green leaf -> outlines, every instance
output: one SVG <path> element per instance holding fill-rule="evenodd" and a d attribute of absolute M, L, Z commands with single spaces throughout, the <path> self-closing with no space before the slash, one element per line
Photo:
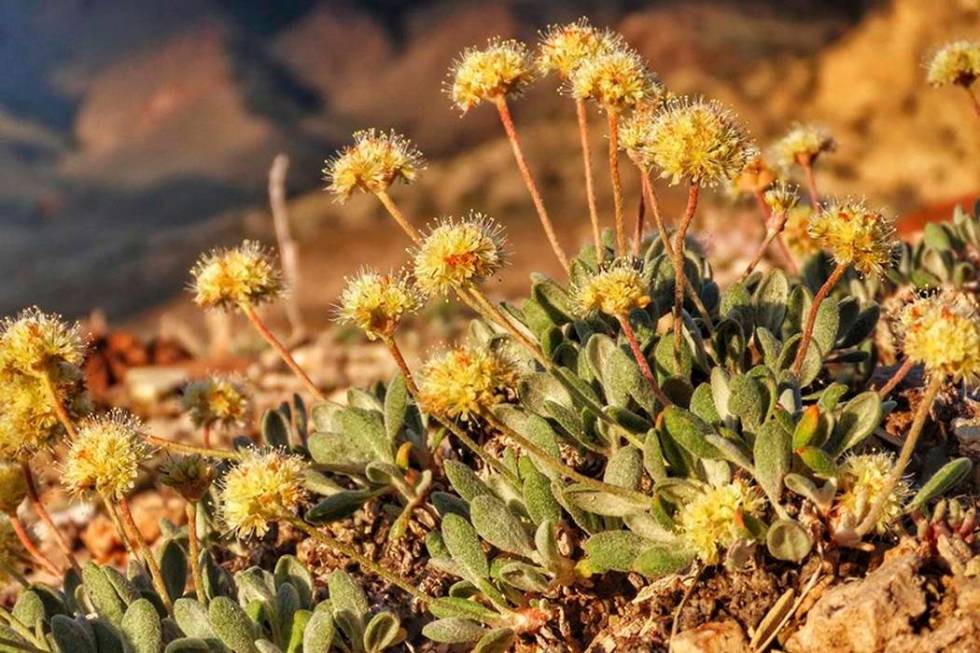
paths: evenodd
<path fill-rule="evenodd" d="M 778 505 L 784 477 L 789 470 L 791 439 L 791 435 L 777 419 L 770 419 L 759 430 L 754 443 L 753 453 L 757 479 L 772 503 Z"/>
<path fill-rule="evenodd" d="M 487 633 L 479 640 L 473 649 L 472 653 L 506 653 L 511 647 L 516 640 L 516 635 L 513 630 L 506 628 L 498 628 Z"/>
<path fill-rule="evenodd" d="M 335 613 L 346 609 L 358 617 L 367 613 L 370 607 L 365 593 L 358 583 L 347 573 L 341 570 L 334 570 L 328 576 L 327 582 L 329 597 Z"/>
<path fill-rule="evenodd" d="M 489 565 L 478 536 L 472 525 L 460 516 L 453 514 L 444 515 L 441 530 L 444 541 L 454 561 L 462 567 L 468 574 L 471 580 L 488 578 L 489 574 Z"/>
<path fill-rule="evenodd" d="M 77 621 L 64 615 L 55 615 L 51 621 L 51 634 L 60 651 L 64 653 L 98 653 L 95 642 L 90 630 Z"/>
<path fill-rule="evenodd" d="M 305 565 L 292 555 L 284 555 L 277 561 L 274 572 L 274 579 L 277 587 L 287 583 L 291 584 L 297 591 L 300 598 L 301 605 L 308 608 L 312 606 L 314 581 L 311 574 Z"/>
<path fill-rule="evenodd" d="M 330 652 L 336 629 L 331 611 L 317 609 L 313 613 L 303 635 L 303 653 L 326 653 Z"/>
<path fill-rule="evenodd" d="M 132 653 L 133 649 L 124 642 L 124 636 L 121 630 L 116 626 L 103 618 L 99 617 L 88 621 L 88 625 L 91 627 L 92 633 L 96 643 L 96 647 L 99 653 Z M 4 647 L 0 646 L 0 651 L 7 651 Z"/>
<path fill-rule="evenodd" d="M 943 495 L 969 475 L 973 465 L 970 459 L 961 457 L 947 463 L 934 474 L 922 487 L 907 506 L 907 510 L 913 510 L 925 504 L 934 498 Z"/>
<path fill-rule="evenodd" d="M 650 546 L 650 541 L 632 532 L 624 530 L 614 530 L 597 533 L 584 542 L 583 547 L 587 555 L 587 563 L 589 570 L 598 573 L 604 573 L 608 571 L 616 571 L 627 572 L 632 570 L 635 561 L 642 551 Z"/>
<path fill-rule="evenodd" d="M 164 653 L 212 653 L 213 649 L 207 641 L 197 638 L 183 637 L 172 641 L 164 648 Z"/>
<path fill-rule="evenodd" d="M 368 623 L 363 638 L 366 653 L 379 653 L 399 640 L 401 633 L 400 629 L 401 625 L 398 617 L 389 611 L 385 610 L 374 615 Z"/>
<path fill-rule="evenodd" d="M 603 479 L 606 483 L 629 489 L 636 489 L 641 479 L 643 470 L 642 457 L 640 450 L 630 444 L 617 450 L 610 456 L 605 470 Z"/>
<path fill-rule="evenodd" d="M 272 448 L 280 448 L 284 449 L 289 447 L 289 438 L 290 426 L 286 417 L 277 410 L 267 409 L 263 415 L 261 427 L 262 438 L 265 444 Z"/>
<path fill-rule="evenodd" d="M 458 597 L 438 597 L 429 604 L 429 610 L 436 618 L 454 618 L 474 620 L 489 625 L 498 624 L 501 618 L 500 614 L 472 600 Z"/>
<path fill-rule="evenodd" d="M 531 519 L 535 524 L 539 524 L 546 520 L 558 522 L 561 518 L 561 508 L 551 491 L 549 478 L 534 468 L 524 475 L 522 491 L 525 506 Z"/>
<path fill-rule="evenodd" d="M 375 458 L 374 450 L 367 443 L 355 438 L 351 438 L 343 434 L 331 431 L 317 431 L 312 434 L 307 443 L 310 454 L 314 461 L 331 469 L 342 469 L 361 468 Z"/>
<path fill-rule="evenodd" d="M 116 625 L 121 623 L 126 607 L 106 575 L 105 571 L 92 562 L 87 562 L 82 569 L 82 578 L 85 591 L 97 614 L 104 617 Z"/>
<path fill-rule="evenodd" d="M 475 622 L 457 618 L 446 618 L 427 623 L 422 630 L 422 635 L 435 642 L 450 644 L 462 644 L 479 641 L 489 630 Z"/>
<path fill-rule="evenodd" d="M 160 568 L 170 600 L 173 601 L 183 596 L 187 583 L 189 565 L 185 552 L 178 542 L 172 539 L 166 542 L 160 557 Z"/>
<path fill-rule="evenodd" d="M 645 548 L 635 559 L 631 569 L 649 578 L 656 578 L 679 572 L 688 567 L 694 559 L 693 552 L 682 547 L 663 545 L 656 545 Z"/>
<path fill-rule="evenodd" d="M 817 344 L 821 353 L 825 355 L 832 350 L 837 339 L 839 323 L 839 317 L 836 300 L 831 297 L 827 297 L 821 304 L 818 310 L 812 333 L 813 342 Z"/>
<path fill-rule="evenodd" d="M 311 611 L 307 609 L 303 609 L 297 611 L 294 615 L 292 625 L 285 648 L 285 653 L 303 653 L 304 645 L 304 634 L 313 615 Z"/>
<path fill-rule="evenodd" d="M 769 527 L 766 538 L 766 542 L 769 553 L 774 557 L 781 560 L 799 563 L 808 555 L 813 546 L 813 541 L 810 535 L 803 526 L 793 519 L 781 519 L 776 521 Z"/>
<path fill-rule="evenodd" d="M 831 441 L 833 446 L 832 453 L 838 455 L 854 447 L 872 434 L 879 425 L 883 416 L 881 400 L 876 391 L 866 391 L 856 396 L 845 404 L 833 430 Z"/>
<path fill-rule="evenodd" d="M 474 498 L 471 502 L 470 507 L 472 524 L 477 533 L 485 540 L 497 548 L 507 552 L 526 557 L 532 556 L 534 552 L 533 543 L 529 535 L 517 517 L 509 510 L 504 502 L 498 498 L 490 495 L 482 495 Z"/>
<path fill-rule="evenodd" d="M 245 612 L 235 601 L 223 596 L 213 598 L 209 605 L 209 617 L 215 632 L 221 641 L 236 653 L 261 653 L 254 643 L 256 638 L 253 623 Z"/>
<path fill-rule="evenodd" d="M 129 606 L 120 624 L 121 629 L 134 653 L 158 653 L 163 647 L 163 638 L 161 620 L 154 606 L 148 599 L 140 599 Z"/>
<path fill-rule="evenodd" d="M 807 407 L 804 411 L 794 430 L 791 445 L 794 451 L 810 444 L 819 432 L 821 413 L 818 405 L 814 404 Z"/>
<path fill-rule="evenodd" d="M 658 481 L 667 477 L 667 471 L 660 443 L 659 436 L 656 430 L 652 429 L 646 435 L 644 440 L 643 459 L 643 466 L 647 472 L 654 481 Z"/>
<path fill-rule="evenodd" d="M 817 476 L 825 478 L 832 478 L 837 476 L 837 469 L 833 459 L 830 455 L 820 448 L 811 446 L 807 446 L 800 449 L 796 452 L 805 465 L 814 472 Z"/>
<path fill-rule="evenodd" d="M 343 519 L 352 515 L 366 503 L 377 495 L 377 491 L 369 490 L 343 490 L 324 498 L 308 511 L 305 517 L 310 523 L 317 524 L 327 523 Z"/>
<path fill-rule="evenodd" d="M 588 486 L 577 484 L 566 487 L 564 494 L 565 498 L 578 508 L 593 514 L 611 517 L 621 517 L 632 514 L 643 512 L 649 509 L 649 505 L 617 494 L 599 490 L 595 490 Z"/>
<path fill-rule="evenodd" d="M 492 491 L 477 475 L 470 467 L 456 460 L 446 460 L 444 464 L 445 473 L 452 486 L 463 499 L 469 502 L 477 496 L 484 495 L 492 495 Z"/>
<path fill-rule="evenodd" d="M 662 413 L 664 428 L 667 434 L 682 447 L 696 457 L 715 459 L 723 458 L 719 451 L 707 442 L 705 436 L 715 431 L 711 427 L 688 411 L 678 406 L 669 406 Z"/>
<path fill-rule="evenodd" d="M 386 391 L 384 402 L 384 424 L 387 437 L 389 441 L 394 442 L 405 423 L 408 406 L 408 392 L 404 377 L 399 373 L 393 378 Z"/>
<path fill-rule="evenodd" d="M 373 451 L 378 460 L 389 463 L 394 463 L 394 448 L 392 443 L 388 438 L 382 413 L 361 408 L 349 407 L 339 411 L 334 415 L 333 422 L 336 431 L 362 443 L 360 448 L 368 448 Z"/>
<path fill-rule="evenodd" d="M 214 639 L 216 635 L 210 623 L 207 609 L 196 600 L 191 598 L 179 598 L 174 603 L 174 619 L 183 633 L 189 637 L 203 640 Z"/>
<path fill-rule="evenodd" d="M 770 395 L 767 389 L 756 378 L 739 374 L 732 378 L 730 384 L 730 396 L 728 406 L 730 412 L 741 419 L 743 426 L 752 429 L 761 424 L 767 413 L 770 401 Z"/>
<path fill-rule="evenodd" d="M 790 287 L 788 278 L 782 270 L 774 269 L 765 274 L 754 293 L 753 299 L 755 306 L 755 320 L 757 325 L 766 328 L 771 332 L 775 333 L 779 332 L 786 314 Z"/>

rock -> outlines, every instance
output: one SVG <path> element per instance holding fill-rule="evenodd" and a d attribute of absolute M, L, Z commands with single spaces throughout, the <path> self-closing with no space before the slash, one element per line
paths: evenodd
<path fill-rule="evenodd" d="M 863 580 L 844 584 L 828 591 L 809 612 L 805 623 L 786 643 L 785 649 L 790 653 L 800 653 L 832 651 L 848 651 L 861 652 L 884 651 L 891 640 L 913 633 L 913 621 L 926 611 L 926 598 L 921 579 L 917 574 L 920 558 L 911 554 L 888 560 Z"/>
<path fill-rule="evenodd" d="M 693 629 L 685 631 L 676 636 L 672 642 L 670 650 L 674 653 L 740 653 L 749 651 L 748 642 L 741 627 L 736 621 L 729 619 L 724 621 L 710 622 Z"/>
<path fill-rule="evenodd" d="M 953 578 L 948 589 L 955 595 L 955 608 L 952 613 L 943 615 L 931 629 L 917 635 L 907 635 L 899 637 L 889 643 L 885 653 L 921 653 L 925 652 L 962 653 L 970 653 L 980 650 L 980 579 L 958 576 Z"/>

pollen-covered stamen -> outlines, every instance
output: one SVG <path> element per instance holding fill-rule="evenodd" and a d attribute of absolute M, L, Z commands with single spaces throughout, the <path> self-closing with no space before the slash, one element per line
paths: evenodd
<path fill-rule="evenodd" d="M 924 366 L 928 373 L 955 382 L 963 381 L 970 385 L 976 385 L 980 380 L 980 320 L 975 303 L 964 294 L 950 291 L 918 298 L 904 308 L 898 320 L 903 338 L 903 350 L 908 357 Z"/>
<path fill-rule="evenodd" d="M 336 318 L 342 322 L 356 325 L 363 330 L 370 340 L 392 336 L 403 318 L 417 309 L 422 303 L 417 291 L 412 285 L 406 275 L 398 273 L 381 273 L 365 269 L 349 280 L 341 295 Z"/>
<path fill-rule="evenodd" d="M 386 132 L 370 129 L 353 133 L 354 144 L 341 151 L 336 157 L 326 162 L 323 172 L 328 183 L 327 189 L 341 200 L 346 200 L 356 191 L 379 193 L 386 191 L 391 185 L 399 181 L 407 183 L 414 181 L 418 173 L 424 166 L 422 155 L 408 139 L 392 131 Z"/>
<path fill-rule="evenodd" d="M 520 375 L 516 365 L 507 354 L 497 349 L 475 347 L 464 345 L 454 348 L 443 354 L 430 359 L 423 368 L 419 385 L 420 390 L 419 399 L 424 409 L 439 417 L 469 419 L 486 409 L 515 398 Z"/>
<path fill-rule="evenodd" d="M 256 305 L 276 299 L 285 290 L 281 274 L 271 255 L 258 243 L 246 240 L 238 247 L 231 249 L 217 249 L 201 257 L 191 272 L 192 276 L 191 290 L 198 305 L 207 308 L 232 308 L 245 305 Z"/>
<path fill-rule="evenodd" d="M 468 48 L 457 59 L 449 71 L 450 83 L 447 88 L 447 92 L 456 106 L 464 113 L 483 101 L 492 101 L 497 98 L 517 95 L 534 80 L 535 72 L 534 65 L 526 46 L 516 40 L 495 38 L 489 40 L 484 48 Z"/>
<path fill-rule="evenodd" d="M 864 275 L 877 276 L 891 265 L 896 238 L 894 220 L 883 212 L 870 209 L 862 200 L 832 201 L 809 219 L 809 235 L 823 248 L 830 252 L 838 264 L 853 267 Z"/>
<path fill-rule="evenodd" d="M 496 273 L 505 262 L 504 251 L 505 246 L 500 227 L 491 219 L 479 213 L 473 212 L 463 219 L 448 218 L 442 221 L 425 236 L 413 256 L 415 281 L 420 292 L 427 297 L 442 295 L 451 290 L 460 290 L 480 282 Z"/>

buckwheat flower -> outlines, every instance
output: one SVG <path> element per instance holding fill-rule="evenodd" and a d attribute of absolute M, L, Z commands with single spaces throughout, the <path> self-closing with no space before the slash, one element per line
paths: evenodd
<path fill-rule="evenodd" d="M 866 276 L 877 276 L 892 263 L 893 249 L 896 243 L 896 233 L 893 218 L 885 216 L 883 212 L 869 209 L 863 201 L 847 200 L 830 202 L 810 218 L 809 234 L 822 248 L 830 252 L 838 264 L 853 267 Z"/>
<path fill-rule="evenodd" d="M 368 270 L 363 270 L 354 277 L 349 279 L 341 295 L 337 313 L 338 321 L 353 324 L 362 329 L 370 340 L 391 337 L 403 318 L 417 309 L 421 302 L 418 293 L 406 275 L 399 273 L 384 273 Z"/>
<path fill-rule="evenodd" d="M 894 465 L 894 457 L 886 453 L 874 453 L 849 456 L 839 468 L 839 477 L 840 489 L 836 499 L 834 519 L 858 524 L 887 488 L 886 483 Z M 901 479 L 884 500 L 882 508 L 875 524 L 875 531 L 884 535 L 902 515 L 905 503 L 912 493 L 910 483 L 905 479 Z"/>
<path fill-rule="evenodd" d="M 624 150 L 632 162 L 642 170 L 649 170 L 654 164 L 651 147 L 653 143 L 654 132 L 653 128 L 655 113 L 650 107 L 645 106 L 636 110 L 619 124 L 618 137 L 620 149 Z"/>
<path fill-rule="evenodd" d="M 7 371 L 0 379 L 0 390 L 3 394 L 3 400 L 0 404 L 0 457 L 22 460 L 27 459 L 50 447 L 64 435 L 64 430 L 53 407 L 53 403 L 43 383 L 34 377 Z M 58 391 L 69 416 L 75 419 L 91 412 L 91 404 L 80 383 L 63 381 L 58 386 Z"/>
<path fill-rule="evenodd" d="M 347 147 L 334 158 L 327 161 L 323 172 L 328 183 L 328 190 L 342 200 L 346 200 L 357 190 L 374 193 L 386 191 L 391 185 L 398 181 L 409 183 L 414 180 L 424 164 L 421 154 L 408 139 L 392 131 L 387 132 L 370 129 L 353 133 L 354 145 Z"/>
<path fill-rule="evenodd" d="M 938 375 L 955 383 L 962 381 L 971 386 L 980 382 L 980 318 L 975 304 L 964 294 L 952 291 L 947 291 L 934 295 L 920 297 L 903 308 L 899 319 L 900 331 L 903 337 L 903 350 L 909 358 L 922 364 L 929 375 Z"/>
<path fill-rule="evenodd" d="M 492 101 L 499 97 L 519 95 L 534 79 L 535 75 L 534 65 L 526 45 L 515 40 L 494 38 L 489 40 L 484 48 L 467 48 L 454 62 L 449 72 L 450 82 L 447 91 L 455 105 L 464 113 L 483 101 Z"/>
<path fill-rule="evenodd" d="M 32 376 L 51 375 L 56 380 L 62 377 L 77 379 L 81 374 L 79 368 L 85 358 L 86 344 L 79 325 L 66 323 L 57 314 L 46 314 L 35 307 L 24 310 L 14 319 L 7 319 L 0 323 L 0 369 Z"/>
<path fill-rule="evenodd" d="M 715 564 L 719 561 L 721 552 L 747 536 L 747 532 L 744 526 L 744 514 L 755 515 L 763 508 L 763 500 L 758 492 L 739 479 L 728 484 L 706 490 L 687 503 L 681 506 L 675 518 L 683 538 L 694 550 L 698 558 L 706 564 Z"/>
<path fill-rule="evenodd" d="M 980 41 L 970 41 L 962 40 L 946 44 L 934 54 L 927 65 L 927 81 L 931 86 L 958 85 L 969 88 L 980 75 Z"/>
<path fill-rule="evenodd" d="M 591 276 L 579 285 L 575 286 L 572 291 L 574 304 L 581 314 L 588 314 L 598 312 L 617 317 L 626 317 L 632 309 L 645 307 L 650 304 L 649 289 L 644 283 L 639 270 L 628 261 L 619 259 Z"/>
<path fill-rule="evenodd" d="M 776 142 L 772 147 L 773 158 L 780 167 L 789 167 L 795 164 L 804 167 L 812 165 L 821 154 L 832 152 L 836 149 L 836 143 L 828 130 L 823 126 L 812 124 L 797 124 L 793 125 L 789 132 Z"/>
<path fill-rule="evenodd" d="M 788 211 L 786 223 L 783 233 L 784 239 L 791 251 L 797 256 L 804 257 L 820 252 L 820 245 L 810 236 L 809 229 L 810 218 L 813 213 L 813 208 L 806 204 L 798 204 Z"/>
<path fill-rule="evenodd" d="M 775 183 L 772 187 L 763 194 L 764 201 L 771 211 L 776 215 L 787 213 L 797 205 L 799 200 L 799 190 L 797 186 L 789 185 L 781 180 Z"/>
<path fill-rule="evenodd" d="M 140 465 L 150 457 L 151 450 L 140 435 L 141 422 L 133 416 L 121 410 L 116 409 L 111 412 L 84 420 L 79 424 L 77 436 L 70 442 L 64 463 L 63 482 L 74 495 L 81 496 L 89 492 L 95 492 L 108 500 L 121 499 L 131 490 L 138 476 Z"/>
<path fill-rule="evenodd" d="M 619 46 L 586 59 L 572 72 L 569 82 L 570 94 L 577 99 L 590 99 L 606 110 L 619 113 L 646 103 L 653 104 L 658 103 L 664 93 L 662 88 L 654 79 L 642 58 L 633 50 L 623 45 Z"/>
<path fill-rule="evenodd" d="M 537 60 L 538 69 L 544 74 L 554 72 L 562 79 L 566 79 L 587 59 L 608 51 L 620 46 L 621 37 L 607 30 L 600 30 L 591 25 L 585 17 L 566 25 L 551 25 L 542 36 L 539 46 Z"/>
<path fill-rule="evenodd" d="M 242 304 L 255 305 L 270 301 L 278 297 L 284 290 L 282 277 L 270 254 L 258 243 L 246 240 L 238 247 L 231 249 L 217 249 L 202 257 L 193 269 L 191 289 L 196 303 L 204 308 L 232 308 Z"/>
<path fill-rule="evenodd" d="M 670 101 L 657 115 L 652 128 L 649 156 L 661 170 L 661 177 L 668 179 L 672 185 L 685 179 L 698 186 L 709 187 L 734 179 L 757 154 L 747 134 L 731 112 L 718 102 L 687 98 Z"/>
<path fill-rule="evenodd" d="M 243 424 L 248 413 L 249 399 L 243 385 L 231 378 L 220 376 L 215 376 L 190 382 L 185 386 L 182 397 L 182 409 L 189 413 L 194 424 L 199 427 L 218 424 L 227 427 Z"/>
<path fill-rule="evenodd" d="M 207 461 L 197 454 L 186 456 L 174 456 L 167 460 L 159 469 L 159 477 L 161 482 L 172 488 L 188 502 L 200 501 L 207 493 L 215 477 L 215 470 Z"/>
<path fill-rule="evenodd" d="M 461 345 L 431 359 L 424 365 L 419 383 L 421 404 L 426 411 L 443 418 L 459 418 L 465 421 L 487 409 L 515 398 L 520 375 L 515 363 L 503 352 L 493 349 Z"/>
<path fill-rule="evenodd" d="M 13 515 L 26 496 L 27 492 L 27 485 L 23 470 L 20 465 L 13 462 L 0 462 L 0 513 Z"/>
<path fill-rule="evenodd" d="M 478 212 L 471 212 L 467 217 L 457 220 L 451 217 L 444 219 L 425 236 L 413 256 L 414 267 L 413 272 L 418 289 L 427 297 L 442 295 L 453 289 L 459 290 L 477 284 L 496 273 L 505 263 L 505 243 L 500 226 L 490 218 Z"/>
<path fill-rule="evenodd" d="M 221 493 L 221 510 L 225 523 L 240 536 L 255 535 L 261 537 L 268 533 L 271 522 L 293 517 L 307 496 L 302 482 L 307 467 L 301 458 L 277 451 L 257 452 L 251 451 L 224 477 Z"/>

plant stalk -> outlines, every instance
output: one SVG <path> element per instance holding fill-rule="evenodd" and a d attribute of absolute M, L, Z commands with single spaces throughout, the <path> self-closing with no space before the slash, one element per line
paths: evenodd
<path fill-rule="evenodd" d="M 231 450 L 218 449 L 184 443 L 174 441 L 155 435 L 144 433 L 141 435 L 149 444 L 161 447 L 179 453 L 191 455 L 196 454 L 208 458 L 213 458 L 231 460 L 240 460 L 242 456 L 239 452 Z"/>
<path fill-rule="evenodd" d="M 759 263 L 774 240 L 781 240 L 780 235 L 785 226 L 787 217 L 787 212 L 783 211 L 777 217 L 774 224 L 767 226 L 767 233 L 752 259 L 741 276 L 740 280 L 743 281 L 747 278 Z M 783 251 L 784 258 L 788 261 L 793 261 L 786 257 L 787 252 Z M 782 246 L 785 247 L 785 242 Z M 797 272 L 793 271 L 794 275 Z"/>
<path fill-rule="evenodd" d="M 686 274 L 684 270 L 685 252 L 685 238 L 696 211 L 700 191 L 700 187 L 694 182 L 689 187 L 688 200 L 686 208 L 675 235 L 674 250 L 675 287 L 673 313 L 673 328 L 674 340 L 673 344 L 675 363 L 679 366 L 682 331 L 682 313 L 686 282 Z"/>
<path fill-rule="evenodd" d="M 617 241 L 617 254 L 625 255 L 627 248 L 624 220 L 624 211 L 622 193 L 622 185 L 619 167 L 619 119 L 618 112 L 611 107 L 606 107 L 608 127 L 608 156 L 614 204 L 614 219 Z"/>
<path fill-rule="evenodd" d="M 892 375 L 885 384 L 878 391 L 879 398 L 885 399 L 904 379 L 915 366 L 914 360 L 907 358 L 902 364 Z"/>
<path fill-rule="evenodd" d="M 801 339 L 792 368 L 794 375 L 799 378 L 812 337 L 815 321 L 821 304 L 840 280 L 847 269 L 846 265 L 838 263 L 831 274 L 815 295 L 810 307 L 804 327 Z"/>
<path fill-rule="evenodd" d="M 551 246 L 563 269 L 568 274 L 570 270 L 568 258 L 560 244 L 542 198 L 526 161 L 505 96 L 497 95 L 494 99 L 503 127 L 510 142 L 518 168 L 530 195 L 543 228 Z"/>
<path fill-rule="evenodd" d="M 252 305 L 242 302 L 239 306 L 253 326 L 267 343 L 275 350 L 290 369 L 300 380 L 309 392 L 317 399 L 321 401 L 326 401 L 327 397 L 316 385 L 294 359 L 290 352 L 272 332 L 261 319 Z"/>
<path fill-rule="evenodd" d="M 393 336 L 383 336 L 382 340 L 401 372 L 405 380 L 407 389 L 411 395 L 417 396 L 418 392 L 418 388 L 416 384 L 412 373 L 398 345 Z"/>
<path fill-rule="evenodd" d="M 28 500 L 37 515 L 52 534 L 56 543 L 73 569 L 80 572 L 80 567 L 74 552 L 62 533 L 55 524 L 50 514 L 44 506 L 40 496 L 32 470 L 27 462 L 23 461 L 21 465 L 26 483 Z"/>
<path fill-rule="evenodd" d="M 620 326 L 625 337 L 630 346 L 633 356 L 637 363 L 642 374 L 649 383 L 654 394 L 661 403 L 664 408 L 674 404 L 666 395 L 659 385 L 640 346 L 634 331 L 631 326 L 627 317 L 617 316 Z"/>
<path fill-rule="evenodd" d="M 186 506 L 186 512 L 188 523 L 188 557 L 190 558 L 191 576 L 192 584 L 198 601 L 205 605 L 206 599 L 204 590 L 203 577 L 200 565 L 200 544 L 197 531 L 197 522 L 198 510 L 196 501 L 187 501 Z"/>
<path fill-rule="evenodd" d="M 602 243 L 600 227 L 595 194 L 591 155 L 591 150 L 588 138 L 588 122 L 586 104 L 583 99 L 577 98 L 575 102 L 579 133 L 584 165 L 585 188 L 597 259 L 600 266 L 603 261 L 605 253 L 605 249 Z"/>
<path fill-rule="evenodd" d="M 644 229 L 645 207 L 645 195 L 641 192 L 638 203 L 637 216 L 634 229 L 634 235 L 632 247 L 632 253 L 635 258 L 639 258 L 641 246 L 643 238 Z"/>
<path fill-rule="evenodd" d="M 858 538 L 862 538 L 874 528 L 880 513 L 895 487 L 901 479 L 910 461 L 916 445 L 920 437 L 932 406 L 944 382 L 944 378 L 940 375 L 934 375 L 930 381 L 916 411 L 912 425 L 906 437 L 899 455 L 891 472 L 867 515 L 857 528 L 855 532 Z"/>
<path fill-rule="evenodd" d="M 812 208 L 815 212 L 819 210 L 820 202 L 816 184 L 814 171 L 812 161 L 808 161 L 800 164 L 804 171 L 807 188 Z"/>
<path fill-rule="evenodd" d="M 62 572 L 34 543 L 23 521 L 15 514 L 10 514 L 10 521 L 11 525 L 26 552 L 51 575 L 57 577 L 62 576 Z"/>
<path fill-rule="evenodd" d="M 173 608 L 159 565 L 141 532 L 138 528 L 132 515 L 130 504 L 126 497 L 120 497 L 117 504 L 124 524 L 130 529 L 131 535 L 135 541 L 148 568 L 155 588 L 168 612 L 172 614 Z"/>
<path fill-rule="evenodd" d="M 388 212 L 416 245 L 422 243 L 422 235 L 408 220 L 390 196 L 386 190 L 380 190 L 375 193 L 382 204 Z"/>
<path fill-rule="evenodd" d="M 796 261 L 788 247 L 783 236 L 782 232 L 785 227 L 786 217 L 785 214 L 781 219 L 781 224 L 775 238 L 775 241 L 786 266 L 787 271 L 792 275 L 798 275 L 799 271 Z M 756 190 L 754 193 L 755 200 L 763 217 L 763 225 L 769 232 L 769 221 L 771 217 L 771 211 L 766 203 L 762 191 Z"/>

